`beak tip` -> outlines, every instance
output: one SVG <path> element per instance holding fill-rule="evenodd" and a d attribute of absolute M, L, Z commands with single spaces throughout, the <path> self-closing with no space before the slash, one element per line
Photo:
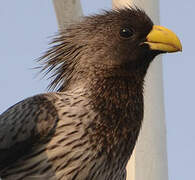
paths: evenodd
<path fill-rule="evenodd" d="M 151 31 L 147 36 L 147 44 L 149 44 L 151 49 L 154 50 L 161 50 L 161 51 L 170 53 L 173 52 L 178 52 L 178 51 L 182 52 L 182 45 L 179 39 L 175 33 L 168 29 L 164 27 L 160 26 L 154 25 L 152 30 Z"/>
<path fill-rule="evenodd" d="M 181 53 L 183 50 L 182 45 L 181 48 L 179 50 Z"/>
<path fill-rule="evenodd" d="M 182 52 L 183 50 L 181 43 L 178 47 L 178 50 L 176 51 Z"/>
<path fill-rule="evenodd" d="M 181 42 L 178 37 L 179 42 L 178 51 L 182 52 L 183 50 Z"/>

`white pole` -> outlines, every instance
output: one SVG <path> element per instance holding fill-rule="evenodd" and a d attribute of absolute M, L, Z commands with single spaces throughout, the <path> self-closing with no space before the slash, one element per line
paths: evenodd
<path fill-rule="evenodd" d="M 66 27 L 69 23 L 78 20 L 82 15 L 82 11 L 81 7 L 80 0 L 53 0 L 53 2 L 57 18 L 58 22 L 59 29 L 62 29 Z"/>
<path fill-rule="evenodd" d="M 158 57 L 153 61 L 145 79 L 146 80 L 145 84 L 144 97 L 145 104 L 144 111 L 144 121 L 140 135 L 135 149 L 132 157 L 127 167 L 128 174 L 127 179 L 130 180 L 168 180 L 168 167 L 166 145 L 166 131 L 164 110 L 163 95 L 162 67 L 161 57 Z M 144 9 L 147 13 L 152 19 L 155 24 L 159 24 L 159 5 L 158 0 L 113 0 L 113 8 L 120 8 L 129 5 L 135 5 Z"/>

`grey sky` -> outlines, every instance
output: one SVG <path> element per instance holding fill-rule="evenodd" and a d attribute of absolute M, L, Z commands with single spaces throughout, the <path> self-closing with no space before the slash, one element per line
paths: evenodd
<path fill-rule="evenodd" d="M 161 25 L 165 26 L 173 30 L 181 39 L 183 46 L 183 53 L 167 54 L 163 56 L 163 62 L 165 105 L 167 129 L 169 174 L 170 180 L 176 180 L 195 179 L 194 173 L 195 169 L 194 163 L 195 159 L 195 146 L 194 142 L 195 136 L 195 130 L 194 132 L 195 122 L 194 112 L 195 100 L 195 80 L 194 39 L 195 26 L 193 22 L 195 15 L 194 6 L 195 4 L 193 0 L 185 1 L 171 0 L 161 0 L 160 5 Z M 1 0 L 0 13 L 0 23 L 1 21 L 0 35 L 0 113 L 7 109 L 8 107 L 25 98 L 35 94 L 44 92 L 49 82 L 45 79 L 41 80 L 41 76 L 36 76 L 38 71 L 30 68 L 38 66 L 34 60 L 39 57 L 47 48 L 52 35 L 57 32 L 57 24 L 52 2 L 51 0 L 22 0 L 18 1 L 8 0 Z M 111 9 L 111 0 L 101 0 L 95 1 L 81 0 L 85 14 L 92 14 L 97 12 L 101 12 L 101 9 Z"/>

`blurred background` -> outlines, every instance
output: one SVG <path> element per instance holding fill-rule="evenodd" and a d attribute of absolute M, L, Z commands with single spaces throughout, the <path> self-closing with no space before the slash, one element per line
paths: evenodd
<path fill-rule="evenodd" d="M 195 145 L 194 141 L 195 137 L 195 117 L 194 113 L 195 109 L 195 73 L 194 46 L 193 44 L 195 39 L 194 35 L 195 29 L 195 25 L 193 22 L 195 15 L 194 7 L 195 3 L 193 0 L 184 1 L 172 0 L 160 0 L 160 17 L 161 25 L 165 26 L 174 31 L 179 37 L 182 42 L 183 48 L 183 53 L 167 54 L 163 55 L 163 68 L 164 90 L 165 111 L 167 130 L 168 156 L 169 180 L 178 180 L 195 179 L 195 170 Z M 39 66 L 35 60 L 43 54 L 48 49 L 48 44 L 51 40 L 53 35 L 57 34 L 57 23 L 54 9 L 52 1 L 28 0 L 30 1 L 22 0 L 18 1 L 8 0 L 0 0 L 0 11 L 0 114 L 9 107 L 19 101 L 25 98 L 36 94 L 45 92 L 49 82 L 46 78 L 42 79 L 42 75 L 38 75 L 38 70 L 31 68 Z M 111 0 L 101 0 L 95 1 L 81 0 L 83 10 L 85 15 L 97 13 L 102 11 L 102 9 L 111 9 Z"/>

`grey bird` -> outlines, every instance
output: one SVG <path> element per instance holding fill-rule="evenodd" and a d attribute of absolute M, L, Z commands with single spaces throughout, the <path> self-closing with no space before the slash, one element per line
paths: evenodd
<path fill-rule="evenodd" d="M 53 80 L 50 86 L 58 91 L 38 95 L 28 98 L 18 103 L 11 107 L 0 116 L 0 177 L 4 180 L 121 180 L 126 180 L 126 165 L 131 156 L 140 130 L 143 118 L 143 94 L 144 78 L 148 68 L 155 56 L 161 53 L 181 51 L 182 47 L 180 42 L 176 35 L 171 31 L 161 26 L 153 25 L 152 21 L 142 9 L 128 7 L 120 10 L 105 11 L 103 14 L 85 17 L 79 22 L 71 25 L 60 33 L 54 40 L 53 45 L 41 59 L 43 70 L 52 73 Z"/>

